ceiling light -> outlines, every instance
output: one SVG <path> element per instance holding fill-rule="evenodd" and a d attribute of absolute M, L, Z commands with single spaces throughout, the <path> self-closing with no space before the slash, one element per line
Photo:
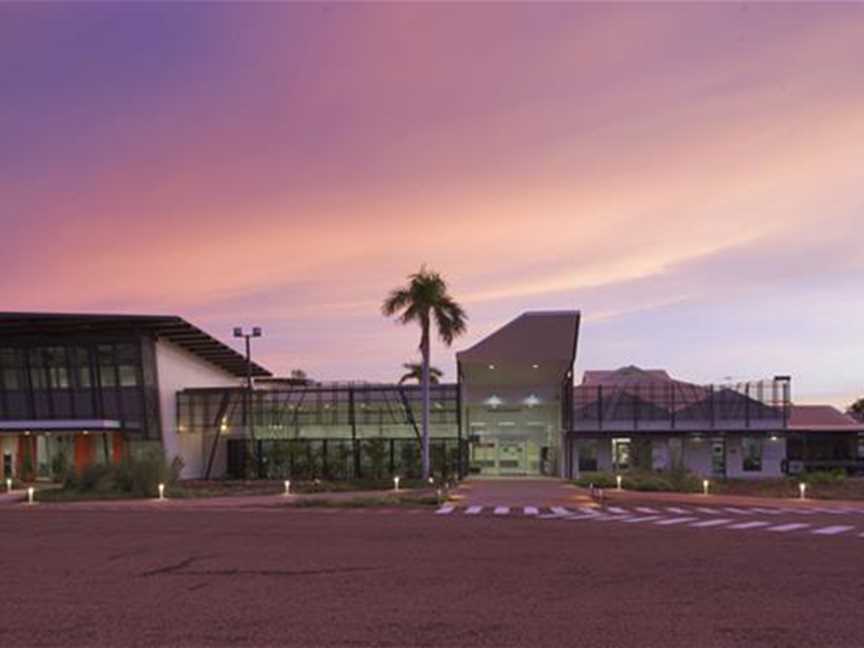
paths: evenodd
<path fill-rule="evenodd" d="M 494 370 L 495 369 L 495 365 L 493 364 L 489 364 L 488 367 L 490 370 Z"/>

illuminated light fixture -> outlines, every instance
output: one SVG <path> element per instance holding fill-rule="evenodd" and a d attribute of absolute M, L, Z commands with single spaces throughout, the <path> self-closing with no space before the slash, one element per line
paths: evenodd
<path fill-rule="evenodd" d="M 227 423 L 223 422 L 220 426 L 220 431 L 223 432 L 223 433 L 228 431 L 228 427 Z"/>
<path fill-rule="evenodd" d="M 493 364 L 489 364 L 488 366 L 489 370 L 493 370 L 495 369 L 495 365 Z"/>
<path fill-rule="evenodd" d="M 539 369 L 539 368 L 540 365 L 536 363 L 533 364 L 532 365 L 532 369 Z"/>
<path fill-rule="evenodd" d="M 799 484 L 799 495 L 801 500 L 807 499 L 806 498 L 806 487 L 807 487 L 806 483 L 802 482 L 800 483 Z"/>
<path fill-rule="evenodd" d="M 773 443 L 774 442 L 778 441 L 778 436 L 776 435 L 771 435 L 770 439 Z"/>
<path fill-rule="evenodd" d="M 537 405 L 541 402 L 539 398 L 534 394 L 530 394 L 527 398 L 524 399 L 524 403 L 530 407 L 533 407 Z"/>
<path fill-rule="evenodd" d="M 617 490 L 620 491 L 622 490 L 622 476 L 617 474 L 616 478 Z"/>
<path fill-rule="evenodd" d="M 399 486 L 400 478 L 399 476 L 395 476 L 393 482 L 394 480 L 394 491 L 399 491 Z"/>
<path fill-rule="evenodd" d="M 87 430 L 82 431 L 83 435 L 89 435 L 89 431 Z"/>
<path fill-rule="evenodd" d="M 284 483 L 284 495 L 286 496 L 290 495 L 290 487 L 291 483 L 290 480 L 285 480 Z"/>
<path fill-rule="evenodd" d="M 164 494 L 165 488 L 165 487 L 164 483 L 159 483 L 158 486 L 158 499 L 160 500 L 164 500 L 165 498 Z"/>
<path fill-rule="evenodd" d="M 29 506 L 34 504 L 34 488 L 32 487 L 28 487 L 27 492 L 28 502 Z"/>
<path fill-rule="evenodd" d="M 30 436 L 31 432 L 28 430 L 24 432 L 25 436 Z"/>
<path fill-rule="evenodd" d="M 705 479 L 704 481 L 703 479 L 703 492 L 704 496 L 709 494 L 709 490 L 710 484 L 709 480 Z"/>
<path fill-rule="evenodd" d="M 489 406 L 493 408 L 497 408 L 499 406 L 503 403 L 502 399 L 497 396 L 493 394 L 483 402 Z"/>
<path fill-rule="evenodd" d="M 12 479 L 10 478 L 6 478 L 6 491 L 11 493 L 12 489 Z"/>

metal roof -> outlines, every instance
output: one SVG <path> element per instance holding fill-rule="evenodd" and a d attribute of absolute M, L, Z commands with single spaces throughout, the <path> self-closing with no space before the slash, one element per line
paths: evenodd
<path fill-rule="evenodd" d="M 0 312 L 0 338 L 8 336 L 27 336 L 132 333 L 151 336 L 169 341 L 214 365 L 238 377 L 246 376 L 246 361 L 245 356 L 179 316 L 165 315 L 95 314 L 23 312 Z M 272 376 L 270 371 L 253 362 L 252 375 L 258 377 Z"/>
<path fill-rule="evenodd" d="M 514 362 L 512 363 L 554 361 L 572 364 L 575 357 L 580 318 L 580 311 L 527 311 L 469 348 L 456 354 L 459 362 L 480 363 Z"/>

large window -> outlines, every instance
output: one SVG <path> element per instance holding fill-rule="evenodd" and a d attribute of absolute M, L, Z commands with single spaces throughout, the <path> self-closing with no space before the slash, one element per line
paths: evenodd
<path fill-rule="evenodd" d="M 578 443 L 578 458 L 579 470 L 587 472 L 598 470 L 597 451 L 597 441 L 582 441 Z"/>
<path fill-rule="evenodd" d="M 742 465 L 743 471 L 750 472 L 758 472 L 762 470 L 763 443 L 761 438 L 747 437 L 742 438 Z"/>

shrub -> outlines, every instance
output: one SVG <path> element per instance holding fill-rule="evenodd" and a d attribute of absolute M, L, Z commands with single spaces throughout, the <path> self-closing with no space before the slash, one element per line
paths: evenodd
<path fill-rule="evenodd" d="M 168 488 L 178 480 L 183 467 L 183 460 L 176 456 L 169 464 L 159 450 L 153 450 L 139 457 L 130 457 L 117 465 L 99 464 L 91 464 L 79 472 L 69 471 L 64 481 L 64 489 L 85 492 L 106 493 L 111 492 L 126 493 L 136 496 L 155 496 L 158 491 L 158 483 L 164 483 Z"/>
<path fill-rule="evenodd" d="M 616 476 L 610 473 L 600 472 L 584 472 L 580 478 L 575 480 L 575 484 L 582 487 L 588 487 L 593 484 L 595 487 L 604 488 L 613 488 L 617 486 Z"/>
<path fill-rule="evenodd" d="M 816 471 L 803 475 L 801 480 L 811 485 L 826 485 L 844 482 L 847 476 L 843 469 L 837 468 L 839 469 Z"/>
<path fill-rule="evenodd" d="M 52 480 L 56 482 L 62 482 L 65 478 L 69 470 L 67 457 L 64 452 L 58 452 L 51 461 L 51 470 Z"/>

